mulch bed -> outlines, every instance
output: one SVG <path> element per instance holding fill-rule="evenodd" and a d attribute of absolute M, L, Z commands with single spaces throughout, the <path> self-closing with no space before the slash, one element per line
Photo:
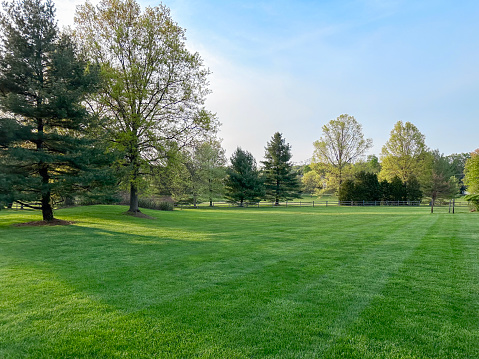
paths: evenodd
<path fill-rule="evenodd" d="M 70 225 L 74 223 L 73 221 L 67 221 L 58 219 L 54 219 L 51 221 L 39 221 L 29 222 L 14 224 L 13 226 L 17 227 L 32 226 L 49 226 L 66 225 Z"/>

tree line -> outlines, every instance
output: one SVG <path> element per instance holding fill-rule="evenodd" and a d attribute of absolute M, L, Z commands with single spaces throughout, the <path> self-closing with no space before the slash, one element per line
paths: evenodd
<path fill-rule="evenodd" d="M 340 200 L 349 201 L 375 201 L 379 200 L 418 201 L 425 197 L 430 199 L 432 212 L 436 200 L 453 198 L 460 193 L 464 193 L 467 185 L 472 193 L 478 192 L 472 184 L 479 181 L 478 177 L 470 170 L 477 154 L 454 154 L 446 156 L 437 150 L 430 150 L 425 143 L 425 137 L 413 123 L 398 121 L 394 126 L 386 143 L 383 147 L 379 158 L 373 155 L 368 156 L 366 161 L 363 160 L 365 152 L 372 146 L 372 140 L 363 138 L 362 127 L 353 116 L 345 114 L 323 126 L 323 136 L 313 144 L 315 148 L 312 162 L 307 168 L 302 179 L 306 192 L 319 194 L 330 192 L 336 192 Z"/>
<path fill-rule="evenodd" d="M 323 126 L 323 134 L 314 144 L 313 162 L 304 166 L 292 166 L 290 146 L 278 131 L 265 146 L 265 158 L 259 165 L 249 151 L 237 148 L 227 163 L 225 152 L 216 136 L 219 126 L 216 116 L 204 107 L 205 99 L 209 92 L 207 78 L 209 74 L 199 54 L 190 52 L 186 47 L 185 30 L 175 23 L 168 8 L 162 4 L 143 9 L 133 0 L 102 0 L 95 6 L 88 2 L 77 8 L 74 28 L 60 31 L 55 18 L 55 10 L 51 0 L 16 0 L 4 4 L 0 17 L 1 37 L 0 60 L 0 202 L 7 205 L 14 201 L 42 210 L 43 220 L 52 220 L 54 204 L 60 202 L 67 204 L 79 199 L 85 202 L 115 202 L 120 191 L 128 193 L 129 213 L 139 212 L 140 197 L 169 198 L 176 202 L 210 202 L 225 198 L 240 205 L 265 199 L 275 203 L 300 197 L 302 193 L 336 193 L 342 200 L 416 200 L 427 196 L 434 203 L 437 199 L 453 196 L 467 184 L 471 203 L 478 203 L 478 153 L 445 156 L 426 147 L 424 135 L 411 123 L 397 122 L 379 157 L 372 155 L 363 160 L 373 141 L 364 137 L 361 126 L 353 116 L 345 114 Z"/>

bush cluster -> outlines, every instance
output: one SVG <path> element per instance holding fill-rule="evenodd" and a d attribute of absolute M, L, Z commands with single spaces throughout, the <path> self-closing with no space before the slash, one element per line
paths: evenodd
<path fill-rule="evenodd" d="M 362 171 L 355 175 L 353 179 L 346 180 L 340 185 L 338 199 L 341 201 L 420 201 L 423 195 L 420 189 L 420 185 L 417 179 L 413 177 L 406 182 L 401 181 L 400 177 L 396 176 L 389 182 L 386 180 L 379 182 L 376 174 Z"/>

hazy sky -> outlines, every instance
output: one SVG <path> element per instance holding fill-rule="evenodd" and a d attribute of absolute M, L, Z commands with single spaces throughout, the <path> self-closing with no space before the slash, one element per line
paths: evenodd
<path fill-rule="evenodd" d="M 447 154 L 471 151 L 479 147 L 479 15 L 479 1 L 355 0 L 306 1 L 258 0 L 164 0 L 164 4 L 171 8 L 173 19 L 186 30 L 188 48 L 201 54 L 206 66 L 212 71 L 207 108 L 218 115 L 221 125 L 220 135 L 228 156 L 239 146 L 253 153 L 258 162 L 263 159 L 265 145 L 276 131 L 281 132 L 292 147 L 293 161 L 300 162 L 312 157 L 313 142 L 321 137 L 322 125 L 344 113 L 352 115 L 362 124 L 365 136 L 373 139 L 374 146 L 370 153 L 379 154 L 395 123 L 400 120 L 413 122 L 426 137 L 426 145 Z M 77 0 L 55 0 L 60 24 L 72 24 L 75 5 L 85 3 Z M 159 1 L 139 0 L 142 6 L 155 6 Z"/>

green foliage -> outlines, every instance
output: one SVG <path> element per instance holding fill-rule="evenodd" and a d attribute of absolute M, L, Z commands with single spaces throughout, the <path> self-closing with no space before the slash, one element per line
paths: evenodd
<path fill-rule="evenodd" d="M 59 34 L 54 16 L 54 7 L 50 1 L 24 0 L 4 4 L 5 10 L 0 20 L 3 36 L 2 52 L 0 58 L 0 107 L 7 118 L 0 119 L 0 164 L 3 173 L 0 179 L 0 195 L 7 201 L 13 200 L 26 202 L 31 206 L 42 210 L 44 220 L 53 220 L 52 202 L 58 202 L 77 193 L 84 193 L 106 185 L 112 186 L 117 181 L 106 166 L 112 159 L 105 155 L 105 150 L 100 143 L 86 135 L 91 122 L 82 103 L 89 94 L 96 89 L 99 81 L 95 66 L 90 66 L 78 56 L 76 47 L 67 35 Z"/>
<path fill-rule="evenodd" d="M 341 201 L 381 201 L 381 189 L 376 174 L 362 171 L 358 173 L 354 176 L 354 180 L 347 180 L 342 183 L 340 187 L 338 199 Z"/>
<path fill-rule="evenodd" d="M 425 144 L 425 137 L 411 122 L 402 123 L 402 121 L 398 121 L 391 132 L 390 137 L 382 149 L 381 156 L 381 170 L 378 177 L 381 180 L 385 179 L 390 181 L 396 176 L 400 177 L 401 181 L 406 182 L 413 175 L 422 182 L 423 176 L 428 177 L 429 166 L 427 148 Z"/>
<path fill-rule="evenodd" d="M 345 177 L 345 170 L 364 155 L 367 150 L 372 146 L 372 139 L 365 139 L 362 131 L 362 127 L 353 116 L 343 114 L 336 119 L 323 126 L 323 136 L 313 144 L 315 148 L 313 156 L 313 163 L 318 163 L 326 173 L 328 180 L 328 185 L 333 189 L 337 189 Z"/>
<path fill-rule="evenodd" d="M 479 194 L 479 149 L 476 149 L 473 153 L 472 151 L 470 158 L 466 160 L 465 167 L 465 179 L 464 181 L 467 187 L 467 191 L 471 194 Z"/>
<path fill-rule="evenodd" d="M 316 171 L 310 170 L 303 175 L 301 179 L 302 185 L 302 192 L 306 194 L 311 194 L 309 195 L 317 194 L 320 189 L 322 188 L 321 177 Z"/>
<path fill-rule="evenodd" d="M 447 159 L 452 169 L 453 175 L 458 181 L 460 188 L 460 192 L 462 195 L 466 191 L 466 187 L 464 183 L 465 171 L 465 165 L 467 161 L 471 156 L 470 153 L 461 153 L 457 154 L 453 154 L 446 156 Z"/>
<path fill-rule="evenodd" d="M 197 145 L 194 150 L 192 161 L 194 162 L 197 169 L 198 192 L 199 198 L 207 200 L 211 206 L 213 201 L 223 197 L 224 193 L 224 181 L 226 174 L 226 168 L 225 170 L 226 161 L 225 152 L 218 140 L 211 139 Z"/>
<path fill-rule="evenodd" d="M 479 211 L 479 194 L 468 194 L 470 195 L 466 195 L 465 198 L 469 203 L 471 207 L 472 207 L 474 211 Z"/>
<path fill-rule="evenodd" d="M 225 183 L 225 195 L 227 199 L 233 202 L 239 202 L 240 206 L 243 206 L 244 202 L 257 202 L 263 197 L 265 193 L 263 181 L 260 177 L 255 160 L 251 153 L 245 151 L 238 147 L 231 157 L 230 159 L 231 165 L 227 170 L 227 175 Z"/>
<path fill-rule="evenodd" d="M 406 183 L 406 196 L 407 200 L 412 201 L 421 201 L 423 197 L 423 191 L 421 190 L 421 186 L 417 178 L 413 175 L 411 176 L 410 176 Z"/>
<path fill-rule="evenodd" d="M 263 176 L 265 188 L 266 199 L 273 201 L 278 205 L 280 201 L 289 200 L 301 197 L 300 192 L 300 185 L 297 173 L 293 171 L 292 164 L 289 160 L 292 158 L 290 145 L 286 143 L 281 133 L 276 132 L 268 143 L 265 149 L 265 160 L 261 162 L 263 165 Z"/>
<path fill-rule="evenodd" d="M 90 99 L 94 109 L 103 120 L 102 124 L 111 141 L 111 146 L 120 150 L 124 154 L 121 166 L 125 168 L 124 184 L 130 187 L 130 212 L 138 212 L 138 196 L 149 170 L 165 160 L 174 149 L 182 148 L 210 132 L 216 132 L 217 123 L 213 115 L 206 111 L 204 107 L 205 98 L 208 93 L 207 84 L 208 71 L 203 66 L 200 56 L 196 53 L 190 53 L 185 44 L 184 30 L 174 22 L 167 7 L 162 4 L 155 7 L 148 7 L 142 12 L 139 4 L 132 0 L 103 0 L 95 7 L 90 2 L 78 7 L 75 19 L 77 39 L 86 55 L 95 63 L 100 64 L 103 81 L 103 85 L 98 94 Z"/>
<path fill-rule="evenodd" d="M 425 196 L 431 198 L 431 212 L 433 212 L 434 203 L 439 199 L 447 198 L 448 199 L 453 198 L 459 191 L 459 187 L 457 179 L 454 176 L 454 169 L 451 165 L 447 157 L 446 157 L 437 150 L 436 150 L 431 153 L 432 161 L 430 175 L 425 181 L 423 185 L 423 191 Z"/>

